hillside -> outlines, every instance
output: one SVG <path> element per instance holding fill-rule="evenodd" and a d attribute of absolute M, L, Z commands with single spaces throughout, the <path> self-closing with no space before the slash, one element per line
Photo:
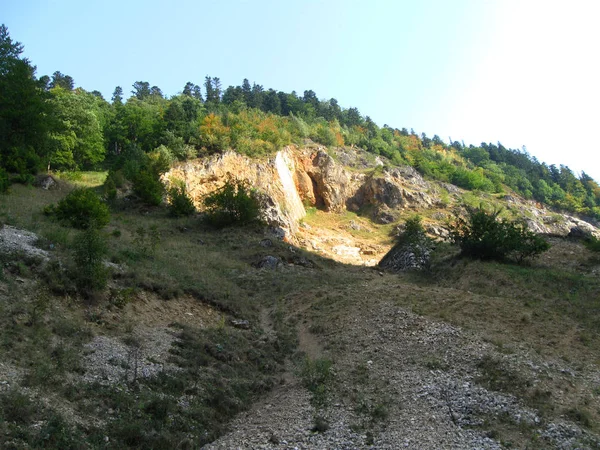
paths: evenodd
<path fill-rule="evenodd" d="M 214 230 L 195 217 L 171 219 L 162 207 L 150 207 L 124 196 L 113 205 L 111 220 L 104 232 L 112 274 L 106 289 L 83 297 L 74 286 L 73 245 L 80 233 L 43 214 L 44 206 L 62 199 L 73 187 L 60 179 L 55 190 L 15 185 L 1 202 L 3 265 L 0 287 L 2 330 L 0 437 L 2 448 L 201 448 L 399 448 L 595 448 L 599 445 L 600 387 L 598 326 L 600 290 L 599 259 L 579 241 L 564 237 L 581 219 L 558 214 L 515 195 L 476 193 L 425 180 L 408 169 L 401 171 L 352 148 L 330 154 L 317 146 L 290 149 L 286 167 L 294 166 L 316 183 L 293 185 L 305 215 L 282 235 L 274 225 L 290 224 L 288 215 L 271 214 L 272 225 Z M 553 226 L 552 249 L 526 266 L 457 259 L 457 249 L 442 241 L 436 246 L 430 272 L 390 274 L 370 267 L 393 245 L 397 225 L 418 212 L 432 236 L 442 237 L 445 219 L 455 207 L 466 202 L 503 206 L 510 217 L 526 217 L 533 225 Z M 290 194 L 278 185 L 276 158 L 234 164 L 239 174 L 260 174 L 280 203 Z M 228 174 L 227 169 L 214 176 L 228 156 L 188 162 L 171 170 L 185 172 L 190 193 L 194 192 L 193 176 L 208 175 L 217 186 Z M 318 183 L 333 175 L 350 180 L 343 196 L 337 183 Z M 84 176 L 79 183 L 99 183 Z M 279 204 L 278 212 L 291 212 Z"/>
<path fill-rule="evenodd" d="M 377 123 L 354 108 L 342 108 L 336 99 L 322 100 L 309 88 L 301 95 L 268 89 L 244 79 L 240 86 L 222 87 L 219 78 L 206 76 L 202 86 L 189 82 L 170 99 L 148 81 L 136 81 L 129 99 L 119 85 L 109 102 L 98 92 L 77 88 L 71 75 L 37 76 L 32 62 L 21 56 L 24 48 L 0 25 L 0 449 L 138 449 L 505 448 L 600 448 L 600 185 L 586 174 L 538 161 L 524 149 L 507 149 L 500 142 L 471 145 Z"/>

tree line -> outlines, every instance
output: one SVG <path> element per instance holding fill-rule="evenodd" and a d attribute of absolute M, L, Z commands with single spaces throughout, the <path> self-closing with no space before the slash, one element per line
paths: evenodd
<path fill-rule="evenodd" d="M 0 26 L 0 178 L 10 176 L 13 181 L 27 181 L 40 170 L 77 170 L 107 168 L 133 173 L 144 168 L 164 166 L 173 162 L 231 149 L 250 156 L 267 155 L 290 143 L 302 144 L 308 139 L 326 146 L 354 146 L 388 158 L 391 164 L 409 164 L 426 177 L 452 183 L 464 188 L 499 193 L 512 189 L 524 197 L 600 219 L 600 185 L 584 172 L 577 176 L 566 166 L 547 166 L 523 150 L 509 149 L 499 144 L 485 143 L 467 146 L 457 141 L 446 143 L 438 136 L 429 137 L 404 128 L 380 127 L 368 116 L 363 116 L 357 108 L 342 108 L 334 97 L 323 101 L 313 90 L 305 90 L 302 95 L 269 89 L 245 79 L 237 86 L 223 87 L 219 77 L 206 76 L 202 83 L 187 82 L 179 94 L 167 98 L 159 87 L 144 81 L 135 81 L 128 96 L 121 86 L 116 87 L 110 100 L 105 100 L 100 92 L 75 88 L 74 78 L 58 71 L 51 75 L 36 77 L 35 65 L 21 56 L 24 46 L 12 40 L 6 26 Z"/>

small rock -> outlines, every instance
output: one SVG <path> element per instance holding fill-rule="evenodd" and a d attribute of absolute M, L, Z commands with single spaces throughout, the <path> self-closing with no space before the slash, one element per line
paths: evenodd
<path fill-rule="evenodd" d="M 236 319 L 231 319 L 231 321 L 230 321 L 233 326 L 240 329 L 248 329 L 250 328 L 250 324 L 248 320 Z"/>
<path fill-rule="evenodd" d="M 49 175 L 42 178 L 38 181 L 40 187 L 45 190 L 55 189 L 58 185 L 56 181 L 52 176 Z"/>
<path fill-rule="evenodd" d="M 271 247 L 273 246 L 273 242 L 269 239 L 267 238 L 263 239 L 262 239 L 259 244 L 261 247 L 265 247 L 266 248 Z"/>
<path fill-rule="evenodd" d="M 268 255 L 264 257 L 257 263 L 254 265 L 258 268 L 264 268 L 272 270 L 276 269 L 281 263 L 281 261 L 279 258 L 269 255 Z"/>

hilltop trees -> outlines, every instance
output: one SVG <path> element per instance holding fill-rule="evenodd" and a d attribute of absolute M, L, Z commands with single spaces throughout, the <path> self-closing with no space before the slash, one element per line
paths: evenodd
<path fill-rule="evenodd" d="M 24 47 L 19 43 L 12 40 L 6 26 L 1 24 L 0 29 L 0 167 L 10 172 L 23 173 L 35 173 L 41 166 L 46 147 L 47 132 L 50 126 L 50 120 L 51 106 L 45 101 L 46 97 L 41 85 L 35 77 L 35 69 L 28 60 L 20 57 Z"/>
<path fill-rule="evenodd" d="M 76 169 L 93 167 L 104 160 L 105 152 L 100 115 L 99 103 L 105 101 L 79 88 L 72 92 L 57 86 L 50 91 L 52 96 L 50 102 L 55 112 L 55 128 L 50 134 L 52 152 L 50 158 L 49 167 Z"/>

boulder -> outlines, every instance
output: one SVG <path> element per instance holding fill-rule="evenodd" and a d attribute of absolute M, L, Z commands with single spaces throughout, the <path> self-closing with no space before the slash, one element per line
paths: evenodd
<path fill-rule="evenodd" d="M 429 268 L 430 264 L 431 248 L 426 242 L 412 243 L 398 242 L 382 259 L 378 265 L 379 267 L 396 273 L 413 270 L 423 270 Z"/>

